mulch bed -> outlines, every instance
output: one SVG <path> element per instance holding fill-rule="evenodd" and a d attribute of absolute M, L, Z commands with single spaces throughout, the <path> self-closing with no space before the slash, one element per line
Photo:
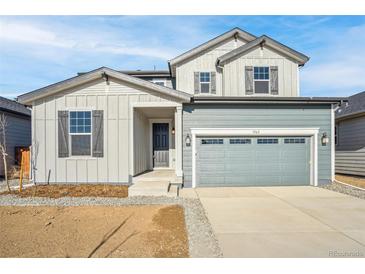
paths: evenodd
<path fill-rule="evenodd" d="M 336 174 L 336 180 L 337 180 L 344 183 L 348 184 L 365 189 L 365 177 L 361 176 L 357 176 L 353 175 L 353 176 L 348 175 Z"/>
<path fill-rule="evenodd" d="M 50 198 L 73 197 L 109 197 L 124 198 L 128 197 L 128 186 L 122 185 L 106 185 L 100 184 L 96 185 L 90 184 L 83 184 L 81 185 L 38 185 L 23 189 L 21 193 L 17 190 L 13 190 L 9 194 L 14 194 L 23 197 L 46 197 Z M 0 195 L 6 195 L 10 192 L 7 191 L 0 193 Z"/>

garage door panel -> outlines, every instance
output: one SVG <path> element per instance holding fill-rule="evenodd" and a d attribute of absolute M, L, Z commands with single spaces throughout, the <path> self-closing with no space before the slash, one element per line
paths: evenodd
<path fill-rule="evenodd" d="M 202 159 L 212 159 L 210 158 L 215 157 L 217 159 L 218 156 L 220 160 L 222 158 L 223 158 L 225 154 L 224 151 L 218 151 L 210 150 L 212 151 L 208 151 L 200 152 L 199 154 L 199 158 Z M 206 147 L 205 149 L 207 149 Z"/>
<path fill-rule="evenodd" d="M 197 150 L 196 181 L 198 186 L 264 186 L 287 185 L 308 185 L 310 180 L 310 137 L 246 137 L 228 137 L 220 138 L 220 144 L 201 144 L 201 138 L 197 138 Z"/>
<path fill-rule="evenodd" d="M 224 181 L 226 174 L 222 173 L 204 173 L 204 175 L 200 175 L 198 178 L 203 181 L 209 183 L 213 181 L 216 179 L 220 182 Z"/>
<path fill-rule="evenodd" d="M 224 178 L 226 179 L 225 180 L 224 185 L 227 186 L 235 186 L 239 185 L 246 186 L 250 186 L 255 185 L 255 183 L 253 179 L 252 181 L 252 176 L 248 177 L 250 176 L 236 177 L 238 176 L 228 176 Z"/>
<path fill-rule="evenodd" d="M 288 175 L 283 176 L 283 181 L 282 185 L 296 185 L 300 186 L 308 184 L 306 180 L 304 179 L 306 178 L 305 174 L 300 174 L 303 176 L 298 176 L 298 174 L 291 176 L 286 176 Z"/>
<path fill-rule="evenodd" d="M 199 170 L 201 174 L 215 174 L 217 175 L 222 174 L 224 176 L 226 174 L 226 170 L 224 165 L 210 165 L 209 167 L 205 166 L 201 167 Z"/>
<path fill-rule="evenodd" d="M 272 185 L 280 185 L 281 183 L 281 176 L 279 175 L 258 175 L 256 176 L 255 177 L 255 185 L 263 186 Z"/>
<path fill-rule="evenodd" d="M 239 162 L 237 163 L 227 163 L 225 166 L 225 170 L 229 172 L 231 171 L 232 172 L 242 175 L 246 174 L 253 171 L 254 165 L 241 165 L 243 164 Z"/>

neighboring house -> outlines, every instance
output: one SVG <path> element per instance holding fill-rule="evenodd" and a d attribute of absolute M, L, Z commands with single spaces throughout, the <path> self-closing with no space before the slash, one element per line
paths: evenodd
<path fill-rule="evenodd" d="M 169 61 L 169 71 L 117 71 L 104 67 L 85 73 L 80 73 L 75 77 L 19 96 L 19 102 L 32 106 L 33 142 L 40 145 L 36 155 L 34 180 L 38 183 L 46 183 L 49 175 L 50 183 L 132 183 L 142 172 L 161 168 L 174 170 L 177 178 L 183 181 L 185 187 L 271 185 L 316 185 L 334 180 L 334 107 L 344 99 L 338 98 L 315 98 L 299 97 L 299 69 L 308 61 L 308 57 L 266 36 L 257 37 L 238 28 L 235 28 Z"/>
<path fill-rule="evenodd" d="M 6 146 L 8 155 L 7 159 L 9 169 L 12 165 L 17 164 L 16 153 L 16 148 L 25 147 L 29 147 L 31 144 L 31 111 L 23 105 L 15 101 L 0 97 L 0 115 L 5 115 L 7 123 L 6 132 Z M 5 175 L 4 170 L 4 165 L 2 155 L 0 155 L 0 176 L 2 177 Z"/>
<path fill-rule="evenodd" d="M 365 176 L 365 91 L 349 97 L 348 99 L 348 103 L 344 104 L 336 110 L 336 134 L 335 138 L 336 144 L 336 173 L 348 174 Z"/>

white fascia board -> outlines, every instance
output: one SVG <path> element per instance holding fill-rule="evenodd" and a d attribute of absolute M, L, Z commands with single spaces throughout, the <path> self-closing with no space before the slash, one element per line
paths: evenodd
<path fill-rule="evenodd" d="M 276 136 L 280 135 L 291 136 L 299 136 L 297 135 L 309 136 L 313 135 L 319 132 L 319 128 L 191 128 L 191 132 L 193 135 L 204 136 L 214 135 L 215 136 L 235 136 L 239 135 L 256 136 Z"/>

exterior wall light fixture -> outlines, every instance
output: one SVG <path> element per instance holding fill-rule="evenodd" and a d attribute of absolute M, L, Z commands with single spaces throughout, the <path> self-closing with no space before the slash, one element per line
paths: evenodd
<path fill-rule="evenodd" d="M 329 142 L 329 137 L 328 137 L 326 132 L 324 132 L 321 138 L 321 141 L 322 145 L 327 145 Z"/>
<path fill-rule="evenodd" d="M 188 133 L 185 139 L 185 143 L 187 147 L 190 147 L 191 143 L 191 138 L 189 134 Z"/>

